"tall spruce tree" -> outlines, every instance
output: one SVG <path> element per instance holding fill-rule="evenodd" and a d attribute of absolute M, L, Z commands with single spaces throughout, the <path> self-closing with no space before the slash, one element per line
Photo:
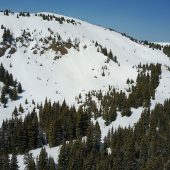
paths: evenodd
<path fill-rule="evenodd" d="M 38 163 L 38 170 L 47 170 L 48 168 L 48 156 L 45 148 L 42 148 L 39 156 Z"/>
<path fill-rule="evenodd" d="M 33 155 L 28 153 L 24 155 L 24 159 L 25 169 L 28 170 L 36 170 L 36 167 L 35 162 L 32 156 Z"/>
<path fill-rule="evenodd" d="M 10 170 L 19 170 L 18 162 L 16 153 L 14 152 L 12 155 L 10 165 Z"/>

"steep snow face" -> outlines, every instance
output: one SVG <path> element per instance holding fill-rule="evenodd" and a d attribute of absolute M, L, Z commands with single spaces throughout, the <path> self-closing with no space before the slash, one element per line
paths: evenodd
<path fill-rule="evenodd" d="M 46 97 L 47 97 L 53 101 L 62 101 L 65 99 L 68 104 L 71 105 L 75 104 L 77 106 L 75 99 L 80 93 L 84 94 L 91 90 L 100 90 L 107 91 L 109 84 L 120 90 L 126 91 L 127 86 L 126 81 L 128 78 L 136 80 L 137 72 L 136 66 L 140 63 L 142 64 L 151 63 L 162 63 L 162 78 L 156 93 L 156 99 L 152 102 L 163 102 L 170 94 L 169 72 L 165 66 L 165 65 L 170 66 L 170 62 L 167 56 L 164 55 L 162 51 L 154 50 L 148 48 L 142 45 L 136 43 L 118 33 L 86 22 L 71 18 L 55 14 L 49 14 L 58 17 L 63 17 L 66 19 L 73 20 L 77 23 L 75 24 L 64 22 L 61 24 L 57 21 L 53 20 L 51 21 L 43 20 L 42 17 L 36 16 L 32 14 L 28 17 L 22 17 L 17 18 L 17 14 L 5 16 L 0 12 L 0 24 L 7 28 L 9 28 L 15 38 L 20 37 L 23 33 L 24 30 L 30 33 L 30 41 L 24 40 L 24 47 L 20 42 L 16 42 L 16 47 L 17 51 L 13 54 L 9 56 L 8 51 L 0 59 L 6 69 L 22 84 L 24 91 L 22 94 L 20 99 L 14 102 L 8 102 L 7 108 L 0 107 L 1 114 L 0 125 L 3 119 L 10 117 L 14 107 L 22 103 L 26 111 L 30 111 L 34 106 L 30 103 L 33 99 L 39 103 L 44 101 Z M 70 38 L 72 42 L 79 41 L 79 49 L 72 48 L 68 49 L 68 53 L 64 55 L 60 58 L 55 60 L 56 52 L 50 49 L 41 54 L 40 51 L 33 53 L 33 48 L 37 47 L 38 49 L 48 48 L 47 44 L 41 42 L 41 39 L 51 36 L 60 35 L 63 41 L 66 41 Z M 109 51 L 111 50 L 114 56 L 117 56 L 118 63 L 111 61 L 106 64 L 107 57 L 100 53 L 95 46 L 96 41 Z M 2 41 L 2 37 L 4 30 L 0 28 L 0 41 Z M 24 105 L 25 98 L 26 100 L 27 98 L 30 104 Z M 103 68 L 105 68 L 105 76 L 102 76 Z"/>

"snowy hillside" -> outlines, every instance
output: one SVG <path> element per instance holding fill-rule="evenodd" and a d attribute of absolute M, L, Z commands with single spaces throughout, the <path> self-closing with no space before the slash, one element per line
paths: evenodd
<path fill-rule="evenodd" d="M 44 13 L 30 14 L 30 16 L 21 16 L 17 17 L 17 13 L 7 16 L 0 12 L 0 25 L 10 30 L 15 40 L 11 47 L 15 48 L 17 52 L 10 54 L 10 49 L 6 49 L 5 54 L 0 57 L 0 62 L 9 73 L 12 73 L 13 77 L 22 84 L 23 91 L 18 100 L 14 101 L 9 100 L 5 109 L 1 103 L 0 110 L 0 126 L 5 118 L 11 118 L 14 108 L 22 104 L 25 112 L 20 116 L 24 117 L 27 113 L 33 109 L 32 99 L 37 104 L 45 101 L 46 97 L 52 101 L 58 101 L 62 102 L 65 99 L 70 106 L 75 105 L 78 109 L 77 97 L 81 92 L 82 98 L 91 90 L 102 90 L 103 93 L 108 90 L 109 85 L 115 87 L 118 91 L 122 90 L 128 95 L 127 88 L 128 90 L 127 79 L 131 79 L 136 80 L 138 74 L 138 70 L 137 66 L 140 64 L 155 64 L 157 63 L 162 64 L 162 72 L 160 82 L 155 94 L 155 100 L 152 100 L 152 109 L 158 102 L 163 103 L 165 99 L 170 98 L 170 73 L 167 68 L 170 66 L 170 59 L 160 50 L 154 50 L 143 45 L 134 42 L 119 33 L 94 25 L 88 23 L 80 20 L 55 14 Z M 118 115 L 117 119 L 108 126 L 105 125 L 103 118 L 100 117 L 97 119 L 101 128 L 102 134 L 102 138 L 104 138 L 111 127 L 118 128 L 118 126 L 127 127 L 137 122 L 140 117 L 143 107 L 136 109 L 132 109 L 133 114 L 129 117 Z M 99 49 L 99 47 L 105 48 L 106 47 L 108 51 L 112 51 L 113 55 L 117 58 L 116 62 L 112 60 L 108 61 L 108 57 L 103 54 Z M 49 21 L 42 18 L 40 14 L 50 15 L 54 17 Z M 3 37 L 4 29 L 0 29 L 0 42 L 3 42 Z M 54 39 L 56 39 L 66 46 L 55 45 Z M 59 22 L 56 18 L 62 19 L 60 18 L 64 17 L 64 20 Z M 28 104 L 24 104 L 26 99 L 28 100 Z M 101 45 L 97 46 L 96 47 L 96 42 Z M 93 117 L 91 121 L 96 122 Z M 2 89 L 2 84 L 0 88 Z"/>
<path fill-rule="evenodd" d="M 144 64 L 149 63 L 160 63 L 163 65 L 162 72 L 162 78 L 156 93 L 156 98 L 154 102 L 162 102 L 170 96 L 169 79 L 169 72 L 164 65 L 170 65 L 170 62 L 167 56 L 160 51 L 151 49 L 136 43 L 116 32 L 111 31 L 104 28 L 74 19 L 79 24 L 75 25 L 65 22 L 62 24 L 54 20 L 50 21 L 44 20 L 32 13 L 30 17 L 21 17 L 17 18 L 17 14 L 10 14 L 10 16 L 5 16 L 2 12 L 0 15 L 0 24 L 9 29 L 16 38 L 23 35 L 23 30 L 32 33 L 30 37 L 31 41 L 24 40 L 25 47 L 20 43 L 16 43 L 17 51 L 8 58 L 8 51 L 0 59 L 6 69 L 22 84 L 24 91 L 20 100 L 6 104 L 9 106 L 5 109 L 1 106 L 1 121 L 11 116 L 11 113 L 14 109 L 15 105 L 19 106 L 20 103 L 24 103 L 27 98 L 30 102 L 35 99 L 36 103 L 44 102 L 46 97 L 47 97 L 53 101 L 62 101 L 65 99 L 70 105 L 77 104 L 74 98 L 81 93 L 84 94 L 91 90 L 107 90 L 109 85 L 113 86 L 120 90 L 126 91 L 127 86 L 126 82 L 128 78 L 136 80 L 137 70 L 134 66 L 136 66 L 140 63 Z M 68 50 L 68 54 L 63 55 L 61 58 L 55 60 L 55 57 L 61 55 L 52 50 L 45 51 L 44 54 L 40 54 L 41 50 L 37 50 L 37 54 L 34 54 L 32 48 L 38 46 L 36 49 L 49 46 L 39 41 L 41 38 L 45 38 L 49 36 L 56 36 L 59 34 L 64 41 L 70 38 L 73 42 L 77 39 L 80 43 L 78 51 L 73 48 Z M 105 63 L 107 57 L 97 51 L 95 44 L 96 41 L 104 47 L 112 51 L 113 55 L 117 56 L 118 64 L 114 62 Z M 102 67 L 107 66 L 106 74 L 103 78 L 102 74 Z M 0 33 L 0 41 L 2 41 L 3 30 L 1 28 Z M 55 14 L 57 18 L 62 16 Z M 68 20 L 73 18 L 64 17 Z M 83 47 L 87 45 L 87 49 Z M 53 35 L 50 34 L 52 30 Z"/>

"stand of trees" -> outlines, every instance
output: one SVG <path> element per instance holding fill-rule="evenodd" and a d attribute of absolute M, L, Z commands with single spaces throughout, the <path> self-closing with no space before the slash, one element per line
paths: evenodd
<path fill-rule="evenodd" d="M 155 95 L 155 91 L 159 84 L 159 81 L 161 73 L 161 65 L 159 64 L 153 65 L 155 64 L 151 64 L 149 65 L 147 64 L 142 66 L 140 65 L 138 66 L 139 70 L 139 72 L 136 80 L 136 84 L 129 87 L 129 96 L 125 96 L 127 95 L 122 91 L 116 91 L 116 89 L 110 87 L 109 91 L 105 94 L 104 93 L 103 95 L 101 91 L 95 91 L 89 92 L 86 96 L 85 102 L 82 105 L 82 107 L 86 108 L 89 112 L 93 112 L 95 118 L 102 116 L 106 121 L 106 125 L 110 124 L 110 123 L 116 119 L 117 115 L 117 111 L 121 112 L 122 116 L 130 116 L 131 114 L 131 109 L 132 107 L 137 108 L 142 106 L 147 108 L 150 107 L 150 103 L 151 99 L 154 99 Z M 95 96 L 100 103 L 100 108 L 98 108 L 96 102 L 91 98 Z"/>
<path fill-rule="evenodd" d="M 148 170 L 153 169 L 163 169 L 168 170 L 170 167 L 170 162 L 169 158 L 170 154 L 170 116 L 169 112 L 170 106 L 170 100 L 166 100 L 163 105 L 159 104 L 156 105 L 154 110 L 150 111 L 147 109 L 143 112 L 141 117 L 137 124 L 133 127 L 125 128 L 119 128 L 115 131 L 112 129 L 108 134 L 103 143 L 99 142 L 98 148 L 94 143 L 95 128 L 90 128 L 87 137 L 87 141 L 85 142 L 80 141 L 72 142 L 63 145 L 59 156 L 58 169 L 79 169 L 83 170 L 100 169 L 110 170 L 115 169 L 129 170 L 144 169 Z M 109 148 L 110 152 L 107 152 Z M 94 135 L 89 135 L 92 133 Z"/>
<path fill-rule="evenodd" d="M 49 15 L 49 14 L 47 15 L 43 14 L 39 14 L 40 18 L 41 16 L 43 20 L 51 21 L 54 20 L 58 22 L 60 23 L 58 24 L 63 24 L 65 22 L 70 23 L 74 25 L 81 24 L 80 22 L 76 22 L 75 20 L 71 19 L 67 19 L 63 17 L 57 17 L 54 15 Z"/>
<path fill-rule="evenodd" d="M 27 115 L 23 120 L 20 118 L 15 117 L 9 120 L 3 121 L 2 127 L 0 129 L 0 153 L 14 153 L 12 152 L 20 153 L 24 153 L 32 149 L 37 149 L 35 148 L 42 147 L 45 143 L 46 145 L 46 140 L 42 130 L 39 124 L 37 115 L 33 109 L 32 113 Z"/>
<path fill-rule="evenodd" d="M 7 70 L 4 67 L 2 63 L 1 62 L 0 69 L 0 82 L 3 82 L 4 86 L 2 88 L 0 100 L 1 103 L 5 105 L 4 106 L 7 104 L 8 100 L 7 96 L 5 95 L 9 95 L 9 98 L 12 100 L 17 100 L 18 98 L 18 94 L 22 93 L 23 90 L 22 89 L 21 83 L 20 83 L 13 79 L 13 78 L 12 74 L 9 74 Z"/>
<path fill-rule="evenodd" d="M 100 169 L 110 170 L 115 169 L 129 170 L 144 169 L 148 170 L 153 169 L 162 169 L 169 170 L 170 166 L 170 162 L 169 158 L 170 154 L 170 116 L 169 112 L 170 108 L 170 100 L 166 100 L 163 104 L 157 104 L 153 110 L 151 111 L 147 109 L 143 111 L 142 115 L 138 122 L 133 127 L 125 128 L 119 128 L 116 130 L 111 129 L 106 137 L 102 143 L 101 138 L 101 130 L 97 122 L 94 126 L 91 122 L 89 125 L 85 140 L 79 139 L 73 141 L 67 142 L 63 142 L 60 152 L 58 163 L 56 166 L 53 158 L 49 157 L 45 149 L 43 147 L 40 153 L 36 160 L 31 155 L 26 153 L 24 157 L 24 163 L 27 170 L 59 170 L 68 169 L 70 170 L 79 169 L 83 170 Z M 15 152 L 13 152 L 11 161 L 6 153 L 1 151 L 0 160 L 1 170 L 7 170 L 4 168 L 18 170 L 18 163 Z"/>
<path fill-rule="evenodd" d="M 117 130 L 111 129 L 102 142 L 101 137 L 101 131 L 98 122 L 94 124 L 85 116 L 89 116 L 86 111 L 80 110 L 76 112 L 73 107 L 69 108 L 64 101 L 61 106 L 59 103 L 50 104 L 50 101 L 46 101 L 44 106 L 40 106 L 40 120 L 39 122 L 35 111 L 25 117 L 24 121 L 17 118 L 6 121 L 4 121 L 0 131 L 0 163 L 1 167 L 8 167 L 18 169 L 18 162 L 16 157 L 16 153 L 25 153 L 24 162 L 27 170 L 59 170 L 68 169 L 70 170 L 79 169 L 83 170 L 100 169 L 110 170 L 115 169 L 129 170 L 144 169 L 148 170 L 153 169 L 162 169 L 169 170 L 170 166 L 170 141 L 169 143 L 170 135 L 170 116 L 169 112 L 170 108 L 170 100 L 168 99 L 162 104 L 157 104 L 151 112 L 148 107 L 144 110 L 138 122 L 133 127 L 123 128 L 119 127 Z M 37 159 L 33 158 L 32 155 L 27 153 L 31 149 L 43 146 L 48 143 L 52 146 L 62 144 L 59 157 L 58 164 L 56 165 L 53 159 L 49 157 L 45 149 L 43 147 Z M 41 128 L 47 133 L 47 141 L 40 131 Z M 12 153 L 12 157 L 10 161 L 7 153 Z M 54 123 L 52 126 L 50 122 Z"/>
<path fill-rule="evenodd" d="M 103 55 L 107 56 L 109 60 L 108 59 L 108 63 L 110 59 L 111 60 L 118 64 L 119 65 L 121 64 L 118 63 L 117 56 L 114 56 L 111 50 L 109 52 L 108 49 L 105 47 L 101 47 L 103 46 L 96 41 L 95 43 L 95 47 L 98 47 L 97 51 L 102 53 Z"/>
<path fill-rule="evenodd" d="M 39 122 L 35 109 L 23 119 L 18 118 L 18 111 L 22 112 L 24 110 L 20 104 L 19 111 L 16 107 L 13 112 L 13 118 L 5 121 L 4 120 L 2 126 L 0 129 L 0 152 L 10 153 L 14 152 L 20 153 L 24 153 L 30 150 L 38 148 L 48 143 L 52 147 L 57 146 L 68 141 L 76 139 L 80 139 L 87 135 L 90 122 L 91 115 L 85 111 L 81 107 L 77 112 L 74 106 L 69 108 L 64 101 L 61 106 L 59 103 L 55 103 L 51 104 L 51 102 L 46 100 L 44 106 L 39 106 L 40 111 L 39 112 L 39 118 L 40 116 Z"/>
<path fill-rule="evenodd" d="M 170 45 L 168 45 L 163 48 L 163 52 L 169 57 L 170 57 Z"/>
<path fill-rule="evenodd" d="M 51 147 L 60 145 L 64 142 L 69 141 L 75 139 L 81 138 L 87 134 L 87 129 L 90 122 L 90 120 L 91 114 L 86 111 L 84 111 L 81 107 L 77 112 L 74 106 L 70 107 L 68 107 L 64 101 L 61 106 L 59 103 L 55 103 L 51 104 L 51 102 L 46 100 L 44 107 L 42 107 L 41 105 L 39 114 L 40 120 L 40 124 L 43 129 L 47 135 L 48 142 Z"/>
<path fill-rule="evenodd" d="M 10 45 L 14 39 L 12 34 L 11 33 L 9 29 L 3 28 L 4 30 L 4 32 L 2 36 L 3 40 L 3 44 L 9 43 Z M 2 29 L 2 26 L 1 27 Z"/>

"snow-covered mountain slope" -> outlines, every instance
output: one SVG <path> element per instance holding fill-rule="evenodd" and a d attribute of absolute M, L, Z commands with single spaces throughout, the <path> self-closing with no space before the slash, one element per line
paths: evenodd
<path fill-rule="evenodd" d="M 14 45 L 17 51 L 13 54 L 9 54 L 9 50 L 6 50 L 5 54 L 0 59 L 4 66 L 22 85 L 24 91 L 21 95 L 19 100 L 10 102 L 9 101 L 6 108 L 0 107 L 0 125 L 4 119 L 10 117 L 15 106 L 19 106 L 20 102 L 23 105 L 26 111 L 30 111 L 34 107 L 31 103 L 32 99 L 37 103 L 44 102 L 46 97 L 47 97 L 53 101 L 62 101 L 65 99 L 68 104 L 79 106 L 74 98 L 80 94 L 85 94 L 92 90 L 101 90 L 106 91 L 109 85 L 113 86 L 118 89 L 126 92 L 127 85 L 126 82 L 128 78 L 131 79 L 136 80 L 137 72 L 136 66 L 140 63 L 144 64 L 149 63 L 162 63 L 162 77 L 158 86 L 155 99 L 152 103 L 162 102 L 170 96 L 170 91 L 169 84 L 170 79 L 169 72 L 165 66 L 170 66 L 169 58 L 161 51 L 157 50 L 153 50 L 140 44 L 135 43 L 128 38 L 118 33 L 83 21 L 55 14 L 42 13 L 46 15 L 51 15 L 57 18 L 65 17 L 65 21 L 61 23 L 55 20 L 45 20 L 37 14 L 30 14 L 30 17 L 25 17 L 21 16 L 17 17 L 17 13 L 6 16 L 2 13 L 0 13 L 0 24 L 10 30 L 14 38 L 18 39 L 22 38 L 22 41 L 16 41 Z M 51 42 L 49 37 L 55 38 L 59 35 L 63 42 L 66 42 L 69 38 L 72 43 L 79 44 L 79 48 L 67 48 L 68 53 L 62 55 L 49 47 Z M 108 51 L 112 51 L 113 55 L 117 57 L 118 63 L 111 61 L 107 63 L 107 57 L 100 53 L 95 45 L 96 40 L 102 47 L 106 47 Z M 0 29 L 0 41 L 2 41 L 2 36 L 5 29 Z M 23 38 L 24 34 L 31 34 L 26 38 Z M 45 43 L 42 39 L 48 39 L 49 43 Z M 103 68 L 105 68 L 105 76 L 102 76 Z M 28 99 L 29 104 L 25 105 L 25 99 Z M 73 20 L 74 24 L 67 22 Z M 119 120 L 116 124 L 122 124 Z M 131 122 L 130 117 L 128 122 Z M 138 119 L 141 116 L 137 116 Z"/>
<path fill-rule="evenodd" d="M 5 118 L 11 118 L 13 109 L 21 104 L 23 105 L 25 112 L 20 116 L 24 116 L 34 108 L 33 99 L 37 104 L 45 101 L 46 97 L 53 101 L 58 101 L 62 102 L 65 99 L 68 104 L 71 105 L 79 106 L 75 98 L 81 93 L 82 97 L 90 91 L 93 90 L 101 90 L 104 92 L 108 90 L 109 85 L 114 87 L 118 90 L 122 90 L 127 94 L 128 94 L 127 90 L 128 86 L 126 82 L 128 78 L 135 80 L 138 74 L 136 65 L 141 64 L 159 63 L 162 64 L 162 74 L 158 88 L 156 89 L 155 100 L 152 100 L 152 108 L 158 102 L 163 103 L 165 99 L 170 97 L 170 73 L 167 68 L 170 67 L 170 59 L 160 50 L 154 50 L 143 45 L 134 42 L 119 33 L 76 19 L 55 14 L 44 13 L 46 16 L 50 15 L 54 18 L 49 21 L 38 15 L 43 13 L 33 14 L 28 17 L 18 16 L 17 13 L 7 16 L 0 12 L 0 26 L 2 25 L 10 30 L 15 40 L 12 46 L 17 50 L 12 54 L 9 53 L 10 49 L 7 49 L 0 59 L 0 61 L 8 72 L 12 74 L 22 85 L 24 91 L 16 101 L 8 101 L 6 109 L 1 104 L 0 109 L 0 126 Z M 94 123 L 98 121 L 101 128 L 102 135 L 102 139 L 105 137 L 109 129 L 113 127 L 116 129 L 120 126 L 125 127 L 132 125 L 137 122 L 140 117 L 143 108 L 141 107 L 137 109 L 132 109 L 133 114 L 129 117 L 121 117 L 121 113 L 118 113 L 117 119 L 108 126 L 105 125 L 105 121 L 100 116 L 97 120 L 91 119 Z M 102 48 L 106 47 L 108 51 L 112 50 L 113 56 L 117 57 L 117 62 L 110 60 L 108 63 L 108 57 L 101 53 L 98 46 L 96 46 L 96 42 L 101 45 Z M 59 46 L 54 43 L 54 39 L 58 39 L 63 44 L 66 42 L 71 42 L 71 46 L 58 51 Z M 55 157 L 56 161 L 59 153 L 59 147 L 49 149 L 51 148 L 46 147 L 49 154 Z M 0 42 L 3 42 L 3 37 L 4 29 L 0 29 Z M 18 156 L 20 165 L 23 168 L 23 155 Z M 36 151 L 31 151 L 36 158 L 41 149 L 34 150 Z M 24 104 L 26 99 L 28 100 L 28 104 Z M 62 55 L 62 50 L 64 50 L 64 55 Z M 2 92 L 2 82 L 0 86 Z M 104 70 L 105 77 L 102 75 Z M 59 21 L 62 17 L 62 22 Z"/>

